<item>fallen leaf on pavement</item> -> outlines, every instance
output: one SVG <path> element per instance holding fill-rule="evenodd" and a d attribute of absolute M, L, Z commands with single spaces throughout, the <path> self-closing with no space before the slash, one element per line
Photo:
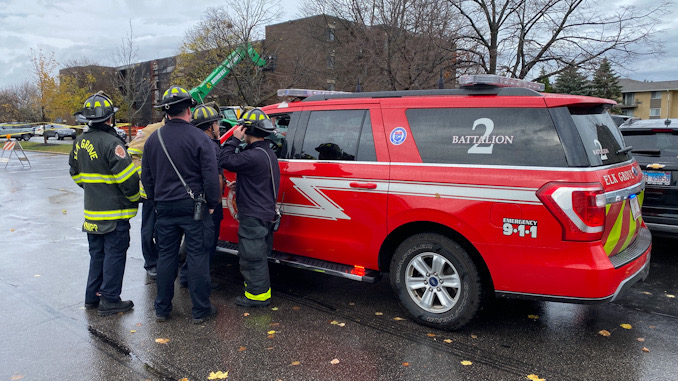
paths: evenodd
<path fill-rule="evenodd" d="M 335 365 L 339 363 L 341 361 L 339 360 L 335 358 L 336 359 L 334 359 L 329 362 L 333 365 Z"/>
<path fill-rule="evenodd" d="M 646 341 L 645 340 L 644 338 L 637 338 L 637 341 L 642 342 Z"/>
<path fill-rule="evenodd" d="M 14 232 L 16 230 L 14 229 L 10 229 L 10 232 Z"/>
<path fill-rule="evenodd" d="M 63 209 L 62 212 L 63 214 L 67 214 L 67 210 L 65 209 Z"/>
<path fill-rule="evenodd" d="M 9 379 L 12 380 L 19 380 L 25 377 L 23 376 L 25 375 L 21 375 L 17 374 L 18 375 L 14 375 Z"/>
<path fill-rule="evenodd" d="M 40 274 L 36 274 L 36 275 L 33 276 L 35 277 L 41 277 L 41 275 Z"/>
<path fill-rule="evenodd" d="M 269 326 L 274 327 L 275 326 L 279 326 L 279 323 L 270 323 Z"/>
<path fill-rule="evenodd" d="M 642 351 L 645 352 L 649 353 L 650 351 L 648 348 L 644 347 L 643 346 Z"/>
<path fill-rule="evenodd" d="M 140 323 L 137 323 L 136 326 L 141 326 L 144 324 Z"/>
<path fill-rule="evenodd" d="M 406 320 L 406 319 L 398 317 L 394 317 L 396 318 L 393 318 L 393 320 L 398 321 Z"/>
<path fill-rule="evenodd" d="M 444 342 L 448 343 L 452 343 L 452 340 L 450 339 L 445 339 Z"/>
<path fill-rule="evenodd" d="M 464 366 L 468 366 L 472 365 L 472 362 L 467 360 L 463 360 L 462 362 L 461 360 L 461 364 Z"/>
<path fill-rule="evenodd" d="M 406 362 L 405 362 L 401 364 L 404 366 L 407 367 L 411 366 L 410 365 L 410 364 Z"/>
<path fill-rule="evenodd" d="M 621 327 L 625 329 L 632 329 L 632 326 L 629 324 L 620 324 L 620 328 Z"/>
<path fill-rule="evenodd" d="M 339 322 L 335 320 L 334 320 L 330 322 L 330 324 L 335 325 L 339 324 Z"/>
<path fill-rule="evenodd" d="M 384 315 L 383 314 L 382 312 L 375 312 L 375 315 L 380 316 Z"/>
<path fill-rule="evenodd" d="M 474 339 L 476 339 L 479 337 L 477 335 L 473 334 L 471 334 L 470 337 Z"/>
<path fill-rule="evenodd" d="M 300 361 L 294 361 L 289 365 L 295 366 L 300 365 Z"/>
<path fill-rule="evenodd" d="M 655 329 L 657 327 L 652 325 L 648 327 L 651 329 Z"/>
<path fill-rule="evenodd" d="M 270 309 L 273 311 L 277 311 L 278 309 L 278 307 L 274 307 Z"/>
<path fill-rule="evenodd" d="M 189 381 L 189 379 L 187 378 L 183 378 L 178 381 Z"/>
<path fill-rule="evenodd" d="M 241 352 L 246 350 L 246 347 L 242 346 L 238 349 L 238 352 Z"/>
<path fill-rule="evenodd" d="M 436 335 L 432 333 L 428 333 L 427 336 L 430 337 L 435 337 Z"/>
<path fill-rule="evenodd" d="M 210 372 L 209 377 L 208 375 L 208 380 L 225 379 L 229 378 L 228 377 L 228 371 L 224 372 L 220 371 L 216 372 Z"/>
<path fill-rule="evenodd" d="M 270 350 L 274 349 L 274 347 L 267 347 L 266 350 Z"/>
<path fill-rule="evenodd" d="M 349 305 L 353 306 L 356 304 L 354 303 L 349 303 Z"/>
<path fill-rule="evenodd" d="M 295 306 L 291 308 L 294 310 L 298 310 L 301 308 L 297 306 Z"/>
<path fill-rule="evenodd" d="M 272 330 L 267 332 L 269 335 L 275 334 L 277 332 L 275 330 Z"/>
<path fill-rule="evenodd" d="M 246 313 L 243 314 L 243 316 L 247 317 L 247 316 L 251 315 L 250 314 L 246 312 Z"/>
<path fill-rule="evenodd" d="M 648 295 L 652 295 L 652 293 L 647 291 L 643 291 L 642 293 Z"/>
<path fill-rule="evenodd" d="M 597 333 L 599 334 L 606 337 L 611 335 L 612 334 L 608 331 L 606 330 L 602 330 Z"/>
<path fill-rule="evenodd" d="M 272 334 L 268 335 L 269 340 L 270 339 L 272 339 L 276 336 L 273 334 Z"/>
<path fill-rule="evenodd" d="M 528 379 L 534 381 L 545 381 L 545 380 L 534 374 L 531 374 L 525 377 Z"/>
<path fill-rule="evenodd" d="M 166 344 L 171 340 L 167 338 L 159 338 L 155 339 L 156 344 L 157 343 Z"/>
<path fill-rule="evenodd" d="M 539 317 L 538 315 L 531 315 L 533 314 L 526 316 L 530 319 L 536 320 L 540 318 Z"/>
<path fill-rule="evenodd" d="M 675 298 L 675 295 L 669 294 L 667 294 L 665 295 L 669 298 Z"/>
<path fill-rule="evenodd" d="M 136 333 L 138 331 L 134 330 L 129 331 L 132 333 Z"/>

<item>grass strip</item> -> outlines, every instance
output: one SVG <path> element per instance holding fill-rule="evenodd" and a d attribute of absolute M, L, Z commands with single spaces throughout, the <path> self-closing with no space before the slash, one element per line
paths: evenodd
<path fill-rule="evenodd" d="M 20 144 L 24 150 L 44 152 L 55 153 L 62 153 L 69 154 L 72 148 L 72 144 L 57 144 L 29 142 L 21 142 Z"/>

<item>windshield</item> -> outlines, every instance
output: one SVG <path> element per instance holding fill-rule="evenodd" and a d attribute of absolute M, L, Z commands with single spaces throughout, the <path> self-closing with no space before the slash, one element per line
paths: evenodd
<path fill-rule="evenodd" d="M 642 131 L 628 131 L 623 133 L 626 144 L 633 147 L 633 154 L 651 154 L 655 153 L 662 156 L 678 156 L 678 130 L 676 133 L 664 132 Z"/>
<path fill-rule="evenodd" d="M 232 109 L 222 109 L 222 114 L 225 119 L 236 120 L 237 120 L 237 117 L 235 111 Z"/>
<path fill-rule="evenodd" d="M 620 150 L 625 147 L 623 138 L 618 128 L 610 116 L 607 112 L 597 113 L 580 113 L 574 110 L 570 110 L 572 118 L 576 126 L 585 148 L 591 165 L 594 166 L 599 166 L 620 163 L 631 159 L 630 152 L 621 152 Z"/>

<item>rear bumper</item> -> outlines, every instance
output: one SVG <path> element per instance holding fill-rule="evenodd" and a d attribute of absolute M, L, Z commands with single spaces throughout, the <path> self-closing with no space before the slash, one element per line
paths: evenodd
<path fill-rule="evenodd" d="M 536 278 L 539 274 L 546 274 L 546 276 L 539 276 L 540 282 L 534 282 L 519 284 L 515 287 L 498 288 L 494 291 L 498 296 L 505 297 L 576 303 L 603 303 L 612 301 L 616 299 L 635 283 L 646 278 L 649 272 L 649 268 L 652 236 L 646 227 L 642 227 L 635 241 L 626 249 L 612 257 L 607 257 L 602 248 L 594 246 L 590 247 L 590 251 L 577 253 L 573 250 L 558 256 L 561 262 L 552 262 L 550 266 L 544 266 L 539 269 L 541 273 L 537 273 L 535 267 L 531 273 L 532 278 Z M 589 263 L 584 262 L 586 258 L 598 258 Z"/>

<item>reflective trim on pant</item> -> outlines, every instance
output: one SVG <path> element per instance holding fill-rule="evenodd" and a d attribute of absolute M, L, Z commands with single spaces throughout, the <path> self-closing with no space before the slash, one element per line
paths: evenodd
<path fill-rule="evenodd" d="M 155 239 L 155 229 L 156 219 L 154 207 L 152 202 L 144 199 L 142 203 L 141 238 L 141 247 L 144 260 L 144 268 L 147 269 L 157 266 L 158 254 Z"/>
<path fill-rule="evenodd" d="M 270 280 L 268 266 L 268 256 L 272 249 L 272 223 L 261 220 L 257 218 L 242 215 L 239 219 L 239 228 L 238 232 L 239 240 L 239 258 L 240 269 L 245 281 L 245 295 L 249 298 L 255 300 L 267 300 L 270 296 Z M 262 297 L 263 295 L 263 299 L 256 299 Z"/>
<path fill-rule="evenodd" d="M 186 243 L 188 268 L 187 281 L 192 304 L 192 317 L 197 318 L 203 317 L 209 313 L 211 305 L 209 298 L 211 289 L 209 269 L 209 245 L 212 241 L 213 225 L 211 218 L 204 218 L 200 221 L 193 221 L 193 199 L 175 201 L 165 202 L 157 202 L 155 206 L 156 214 L 156 229 L 158 256 L 156 282 L 158 291 L 154 304 L 157 316 L 167 316 L 172 309 L 172 301 L 174 294 L 174 283 L 176 279 L 178 268 L 178 252 L 182 234 Z"/>
<path fill-rule="evenodd" d="M 269 287 L 268 291 L 262 294 L 256 295 L 250 293 L 246 291 L 245 292 L 245 297 L 249 299 L 259 301 L 263 301 L 267 300 L 271 298 L 271 290 Z"/>
<path fill-rule="evenodd" d="M 99 299 L 98 292 L 103 297 L 112 302 L 116 302 L 120 300 L 121 291 L 126 261 L 126 253 L 129 246 L 130 238 L 130 224 L 128 220 L 120 220 L 117 224 L 114 230 L 105 234 L 88 234 L 90 261 L 88 278 L 85 299 L 85 303 L 96 303 Z"/>

